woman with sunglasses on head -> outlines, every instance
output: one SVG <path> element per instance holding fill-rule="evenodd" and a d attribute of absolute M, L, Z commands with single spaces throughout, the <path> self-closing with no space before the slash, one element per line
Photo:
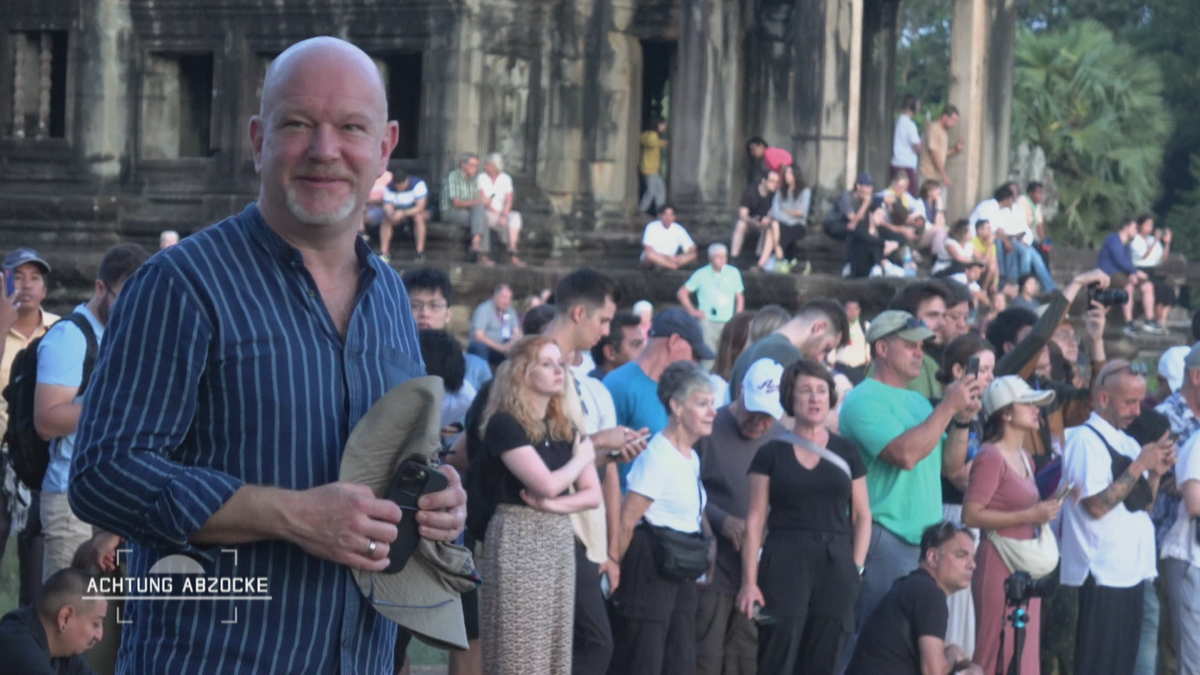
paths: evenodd
<path fill-rule="evenodd" d="M 739 610 L 753 618 L 759 612 L 758 672 L 764 675 L 831 675 L 836 672 L 847 637 L 853 632 L 855 605 L 871 536 L 872 521 L 863 459 L 854 443 L 825 429 L 824 422 L 837 397 L 832 376 L 823 365 L 803 358 L 788 367 L 781 378 L 778 417 L 786 413 L 795 417 L 794 436 L 767 442 L 758 451 L 750 467 L 750 502 L 742 551 L 743 577 L 737 600 Z M 769 531 L 764 544 L 764 529 Z"/>
<path fill-rule="evenodd" d="M 1043 548 L 1038 553 L 1043 570 L 1009 568 L 1007 548 L 1035 546 L 1040 536 L 1054 537 L 1049 531 L 1039 532 L 1059 514 L 1061 499 L 1040 500 L 1032 456 L 1022 447 L 1027 433 L 1037 430 L 1041 423 L 1040 408 L 1049 405 L 1055 398 L 1053 391 L 1035 391 L 1017 375 L 995 379 L 983 395 L 984 443 L 972 464 L 962 515 L 964 524 L 986 531 L 976 555 L 977 568 L 971 584 L 977 613 L 977 631 L 973 661 L 987 673 L 996 672 L 998 659 L 1002 659 L 1005 673 L 1013 656 L 1014 640 L 1004 582 L 1016 571 L 1027 571 L 1034 575 L 1050 573 L 1057 563 L 1057 547 Z M 1023 675 L 1039 675 L 1040 664 L 1041 598 L 1030 598 L 1027 609 L 1028 619 L 1020 668 Z M 1002 641 L 1005 653 L 999 654 Z"/>
<path fill-rule="evenodd" d="M 581 437 L 565 414 L 563 391 L 566 366 L 557 344 L 547 336 L 526 336 L 513 345 L 497 371 L 482 421 L 483 436 L 481 466 L 497 507 L 486 528 L 486 541 L 479 567 L 485 582 L 480 591 L 480 630 L 486 675 L 519 675 L 532 672 L 568 675 L 571 671 L 575 597 L 575 542 L 569 514 L 597 507 L 601 498 L 592 441 Z"/>

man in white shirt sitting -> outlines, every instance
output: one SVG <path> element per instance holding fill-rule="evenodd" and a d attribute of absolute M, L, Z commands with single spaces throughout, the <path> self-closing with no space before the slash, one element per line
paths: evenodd
<path fill-rule="evenodd" d="M 1123 431 L 1138 415 L 1146 391 L 1145 368 L 1122 360 L 1111 361 L 1097 374 L 1094 412 L 1084 425 L 1074 430 L 1065 447 L 1062 484 L 1075 486 L 1077 494 L 1063 510 L 1061 583 L 1080 588 L 1078 622 L 1075 653 L 1075 672 L 1097 675 L 1127 675 L 1134 671 L 1142 622 L 1144 594 L 1143 583 L 1157 575 L 1155 534 L 1150 514 L 1161 477 L 1175 464 L 1174 444 L 1169 439 L 1142 446 Z"/>
<path fill-rule="evenodd" d="M 995 232 L 997 243 L 996 247 L 998 268 L 1002 279 L 1015 284 L 1025 274 L 1035 273 L 1045 292 L 1056 290 L 1058 286 L 1040 255 L 1032 247 L 1033 236 L 1022 214 L 1014 212 L 1013 207 L 1016 197 L 1014 184 L 1005 184 L 996 189 L 993 198 L 980 203 L 969 217 L 971 235 L 975 236 L 975 224 L 981 220 L 989 220 Z"/>
<path fill-rule="evenodd" d="M 487 156 L 483 171 L 477 175 L 477 184 L 485 200 L 485 215 L 490 230 L 507 233 L 507 247 L 511 264 L 520 268 L 526 265 L 518 256 L 518 242 L 523 223 L 521 213 L 513 210 L 514 188 L 511 176 L 503 171 L 504 161 L 501 153 L 493 152 Z M 482 249 L 486 251 L 490 249 L 490 237 L 485 233 L 481 243 Z"/>
<path fill-rule="evenodd" d="M 640 260 L 643 266 L 650 269 L 658 269 L 677 270 L 697 259 L 696 245 L 684 227 L 675 221 L 675 212 L 672 206 L 666 205 L 659 211 L 660 219 L 649 223 L 645 229 L 642 242 L 643 250 Z"/>

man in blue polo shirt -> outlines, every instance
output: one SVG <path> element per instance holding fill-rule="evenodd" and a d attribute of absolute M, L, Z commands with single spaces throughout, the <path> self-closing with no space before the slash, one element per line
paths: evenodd
<path fill-rule="evenodd" d="M 1145 319 L 1141 326 L 1141 331 L 1152 334 L 1162 334 L 1166 331 L 1154 321 L 1155 298 L 1154 285 L 1145 271 L 1140 270 L 1134 265 L 1128 244 L 1137 234 L 1137 222 L 1133 219 L 1124 219 L 1117 230 L 1106 237 L 1099 252 L 1096 267 L 1109 274 L 1112 279 L 1110 288 L 1125 288 L 1129 298 L 1123 307 L 1125 322 L 1125 333 L 1132 336 L 1137 334 L 1137 328 L 1133 319 L 1133 304 L 1135 295 L 1140 291 Z"/>
<path fill-rule="evenodd" d="M 72 318 L 56 323 L 39 342 L 34 411 L 34 425 L 42 437 L 51 439 L 49 464 L 42 485 L 40 511 L 44 535 L 43 581 L 59 570 L 69 568 L 77 548 L 92 538 L 92 527 L 78 518 L 68 504 L 67 492 L 78 424 L 84 395 L 111 310 L 125 281 L 148 258 L 146 250 L 134 244 L 119 244 L 107 250 L 101 262 L 93 296 L 88 302 L 75 307 Z M 85 320 L 92 339 L 85 334 L 79 318 Z M 89 343 L 95 345 L 89 355 Z"/>
<path fill-rule="evenodd" d="M 672 308 L 660 312 L 653 320 L 646 345 L 638 357 L 606 375 L 603 382 L 612 394 L 618 425 L 634 429 L 648 429 L 652 437 L 667 426 L 668 415 L 657 395 L 658 378 L 667 366 L 678 361 L 714 360 L 715 355 L 705 343 L 699 324 L 682 309 Z M 621 464 L 619 469 L 623 489 L 630 464 Z"/>

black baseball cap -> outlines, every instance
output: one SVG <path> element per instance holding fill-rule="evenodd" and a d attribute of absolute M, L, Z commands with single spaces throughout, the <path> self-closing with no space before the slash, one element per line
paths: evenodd
<path fill-rule="evenodd" d="M 704 342 L 701 328 L 697 320 L 680 308 L 671 308 L 661 312 L 654 317 L 649 332 L 649 337 L 669 337 L 673 335 L 678 335 L 690 344 L 697 360 L 711 360 L 717 357 Z"/>
<path fill-rule="evenodd" d="M 14 269 L 24 264 L 31 263 L 35 264 L 40 267 L 45 274 L 49 274 L 51 270 L 49 265 L 34 249 L 28 248 L 18 248 L 7 255 L 4 260 L 3 266 L 7 268 Z"/>

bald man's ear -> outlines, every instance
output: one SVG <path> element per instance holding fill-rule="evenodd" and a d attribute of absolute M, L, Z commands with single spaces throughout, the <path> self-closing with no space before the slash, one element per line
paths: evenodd
<path fill-rule="evenodd" d="M 265 133 L 265 122 L 258 114 L 251 118 L 249 125 L 249 133 L 254 155 L 254 160 L 256 173 L 261 172 L 261 164 L 262 150 Z"/>
<path fill-rule="evenodd" d="M 398 143 L 399 135 L 399 131 L 398 122 L 393 120 L 387 122 L 383 136 L 381 149 L 382 153 L 381 161 L 380 174 L 387 170 L 388 163 L 393 151 Z"/>

